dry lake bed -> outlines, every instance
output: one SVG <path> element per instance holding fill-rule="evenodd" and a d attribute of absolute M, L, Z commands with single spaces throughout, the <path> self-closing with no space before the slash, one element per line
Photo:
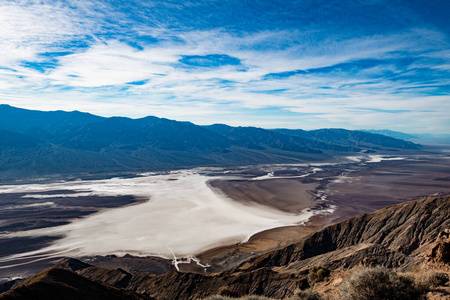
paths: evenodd
<path fill-rule="evenodd" d="M 227 168 L 207 168 L 138 174 L 94 180 L 67 180 L 5 183 L 0 186 L 0 278 L 25 277 L 53 264 L 57 260 L 66 256 L 82 258 L 100 266 L 121 267 L 130 271 L 162 272 L 176 268 L 182 271 L 214 271 L 226 269 L 255 254 L 286 245 L 313 231 L 346 218 L 412 199 L 450 192 L 450 159 L 448 151 L 428 155 L 395 156 L 365 155 L 342 158 L 339 162 L 280 165 L 264 165 Z"/>

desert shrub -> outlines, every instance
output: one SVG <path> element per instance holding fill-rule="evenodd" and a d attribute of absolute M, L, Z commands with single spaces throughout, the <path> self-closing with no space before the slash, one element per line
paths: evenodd
<path fill-rule="evenodd" d="M 377 267 L 373 268 L 354 268 L 344 280 L 340 287 L 341 299 L 350 300 L 399 300 L 408 299 L 412 300 L 417 299 L 423 299 L 423 291 L 419 290 L 415 284 L 413 276 L 402 276 L 391 270 L 381 267 Z"/>
<path fill-rule="evenodd" d="M 215 295 L 204 299 L 205 300 L 234 300 L 237 298 L 232 298 L 224 296 Z"/>
<path fill-rule="evenodd" d="M 235 292 L 231 290 L 228 286 L 223 286 L 219 288 L 217 295 L 222 296 L 231 297 L 236 298 L 240 296 Z"/>
<path fill-rule="evenodd" d="M 304 290 L 296 291 L 294 297 L 288 299 L 291 300 L 321 300 L 323 299 L 321 295 L 317 292 L 314 291 L 310 289 L 306 289 L 308 290 Z"/>
<path fill-rule="evenodd" d="M 318 282 L 322 281 L 329 276 L 330 276 L 330 270 L 321 266 L 315 266 L 309 269 L 308 277 L 308 281 L 311 286 L 317 282 Z"/>
<path fill-rule="evenodd" d="M 269 298 L 262 296 L 258 296 L 254 295 L 246 296 L 238 298 L 230 297 L 226 296 L 214 295 L 215 296 L 211 296 L 203 300 L 271 300 L 271 298 Z"/>
<path fill-rule="evenodd" d="M 416 277 L 415 282 L 418 289 L 425 293 L 431 290 L 432 288 L 445 285 L 449 280 L 449 276 L 446 273 L 438 272 L 430 270 L 431 271 L 427 271 L 419 273 Z"/>

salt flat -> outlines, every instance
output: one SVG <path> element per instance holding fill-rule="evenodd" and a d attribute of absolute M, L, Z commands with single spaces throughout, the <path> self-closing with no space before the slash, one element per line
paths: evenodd
<path fill-rule="evenodd" d="M 51 265 L 52 261 L 65 256 L 83 257 L 131 254 L 135 256 L 158 256 L 171 259 L 196 256 L 206 265 L 229 254 L 233 247 L 238 247 L 237 256 L 230 258 L 229 266 L 241 260 L 240 254 L 264 251 L 295 241 L 299 237 L 342 219 L 400 202 L 406 201 L 412 197 L 448 191 L 448 160 L 445 155 L 429 156 L 362 156 L 339 163 L 316 164 L 244 166 L 233 168 L 200 168 L 160 173 L 149 173 L 108 179 L 49 182 L 40 182 L 29 184 L 0 185 L 0 191 L 4 220 L 0 220 L 0 240 L 5 250 L 0 259 L 0 275 L 14 276 Z M 288 226 L 306 223 L 306 226 Z M 251 242 L 242 244 L 252 237 Z"/>
<path fill-rule="evenodd" d="M 213 191 L 206 182 L 213 177 L 200 174 L 194 170 L 173 171 L 166 174 L 149 174 L 133 178 L 115 178 L 104 180 L 62 182 L 47 184 L 38 184 L 6 186 L 0 186 L 0 193 L 13 193 L 19 191 L 29 193 L 40 192 L 40 198 L 51 199 L 51 194 L 47 195 L 44 193 L 59 190 L 70 190 L 83 195 L 87 193 L 100 196 L 123 195 L 133 195 L 143 197 L 148 197 L 148 201 L 140 204 L 106 210 L 74 221 L 66 225 L 5 234 L 1 237 L 47 236 L 51 235 L 64 237 L 48 247 L 37 251 L 1 258 L 3 262 L 25 256 L 58 256 L 62 255 L 78 257 L 83 256 L 116 254 L 121 255 L 128 253 L 135 255 L 155 255 L 172 258 L 174 253 L 177 257 L 193 255 L 204 250 L 226 244 L 242 242 L 255 233 L 271 228 L 302 223 L 318 212 L 306 208 L 299 214 L 288 213 L 257 204 L 243 204 L 232 200 L 223 194 Z"/>

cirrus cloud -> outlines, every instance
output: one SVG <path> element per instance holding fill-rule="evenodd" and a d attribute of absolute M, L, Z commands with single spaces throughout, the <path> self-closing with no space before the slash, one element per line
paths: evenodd
<path fill-rule="evenodd" d="M 321 127 L 372 128 L 386 128 L 418 132 L 430 130 L 446 133 L 450 124 L 448 116 L 450 64 L 448 32 L 405 4 L 394 4 L 384 1 L 368 4 L 361 3 L 350 8 L 342 4 L 327 4 L 322 12 L 310 12 L 315 18 L 310 18 L 307 8 L 313 8 L 313 3 L 304 2 L 305 10 L 298 11 L 300 3 L 296 1 L 284 5 L 258 1 L 253 4 L 239 4 L 244 15 L 235 14 L 231 1 L 222 4 L 203 1 L 193 3 L 173 1 L 162 2 L 86 1 L 81 0 L 61 1 L 7 1 L 0 4 L 0 96 L 3 102 L 21 107 L 40 109 L 77 109 L 108 116 L 120 113 L 132 117 L 154 115 L 191 121 L 204 124 L 220 122 L 235 125 L 252 125 L 268 127 L 313 128 Z M 349 10 L 366 14 L 375 7 L 398 26 L 398 30 L 381 24 L 379 20 L 369 20 L 366 28 L 354 27 L 362 21 L 349 14 Z M 260 12 L 267 18 L 266 24 L 260 24 L 261 16 L 256 15 L 253 5 L 283 13 L 279 17 L 268 10 Z M 223 5 L 221 14 L 204 14 L 208 9 L 213 11 Z M 403 7 L 396 20 L 389 12 Z M 330 10 L 348 19 L 330 17 Z M 236 124 L 245 118 L 246 124 Z"/>

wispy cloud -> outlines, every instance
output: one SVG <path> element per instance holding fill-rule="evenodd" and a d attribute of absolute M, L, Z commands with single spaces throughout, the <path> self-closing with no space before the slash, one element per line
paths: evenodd
<path fill-rule="evenodd" d="M 349 7 L 327 5 L 315 20 L 305 12 L 292 12 L 301 6 L 295 2 L 274 8 L 267 2 L 261 1 L 254 5 L 273 9 L 284 15 L 277 16 L 268 10 L 260 12 L 267 18 L 267 24 L 262 26 L 252 4 L 237 4 L 245 16 L 239 19 L 228 2 L 224 4 L 198 1 L 192 3 L 175 1 L 161 2 L 84 1 L 80 0 L 60 1 L 5 1 L 0 5 L 0 98 L 12 105 L 40 109 L 77 109 L 105 115 L 125 114 L 132 117 L 155 115 L 204 123 L 218 122 L 236 124 L 236 116 L 257 126 L 314 128 L 318 127 L 377 128 L 406 129 L 413 132 L 439 127 L 441 132 L 447 131 L 450 121 L 444 112 L 449 111 L 450 69 L 448 33 L 419 19 L 419 15 L 407 10 L 399 15 L 397 30 L 376 24 L 376 20 L 367 25 L 367 30 L 350 26 L 344 22 L 360 22 L 352 19 L 327 22 L 328 10 L 344 13 Z M 223 4 L 223 14 L 203 14 L 206 10 L 216 11 Z M 370 8 L 356 4 L 353 8 L 364 12 Z M 393 8 L 381 0 L 377 7 L 384 3 L 387 12 Z"/>

